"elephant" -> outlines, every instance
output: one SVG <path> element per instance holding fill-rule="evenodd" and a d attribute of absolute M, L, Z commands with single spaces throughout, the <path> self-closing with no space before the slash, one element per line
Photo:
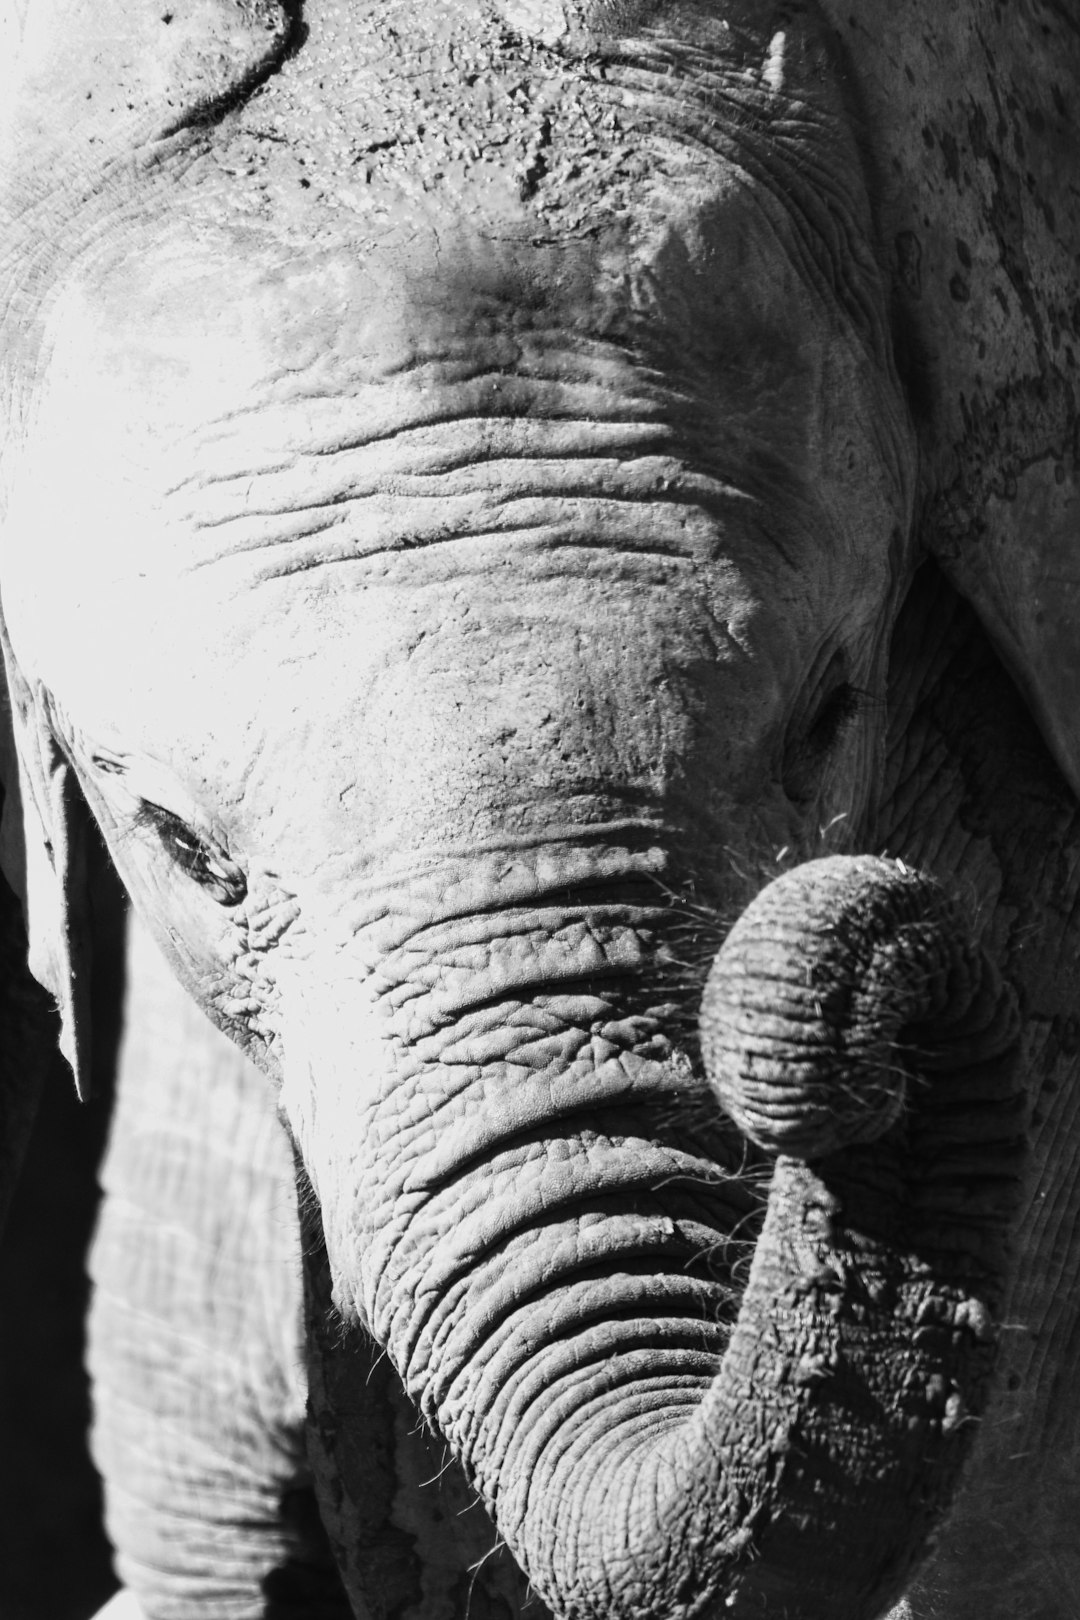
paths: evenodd
<path fill-rule="evenodd" d="M 28 971 L 54 997 L 77 1085 L 89 1074 L 87 846 L 100 833 L 133 904 L 124 1046 L 92 1274 L 96 1442 L 126 1608 L 153 1620 L 494 1615 L 1065 1620 L 1079 1590 L 1080 1169 L 1073 1130 L 1080 883 L 1077 585 L 1080 27 L 1062 0 L 963 0 L 413 0 L 7 0 L 3 145 L 2 637 L 8 696 L 2 865 L 26 918 Z M 4 1183 L 14 1180 L 35 1087 L 18 983 L 4 1086 Z"/>

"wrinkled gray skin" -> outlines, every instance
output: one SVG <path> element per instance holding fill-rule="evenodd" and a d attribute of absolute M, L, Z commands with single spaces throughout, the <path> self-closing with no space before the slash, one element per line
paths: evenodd
<path fill-rule="evenodd" d="M 1011 667 L 1065 780 L 1077 782 L 1071 646 L 1071 290 L 1016 258 L 1025 223 L 1014 127 L 970 120 L 968 158 L 933 132 L 946 97 L 928 59 L 889 57 L 902 6 L 828 18 L 805 5 L 306 4 L 302 18 L 265 2 L 90 10 L 76 1 L 29 18 L 6 142 L 3 612 L 19 780 L 9 779 L 6 861 L 29 907 L 32 969 L 59 997 L 72 1061 L 84 1067 L 77 782 L 149 931 L 191 994 L 263 1073 L 209 1046 L 140 953 L 97 1270 L 98 1441 L 123 1573 L 153 1618 L 347 1613 L 307 1491 L 309 1468 L 354 1612 L 425 1619 L 522 1606 L 529 1578 L 557 1614 L 874 1616 L 895 1603 L 952 1488 L 953 1453 L 975 1434 L 990 1341 L 998 1231 L 1015 1176 L 1016 1103 L 968 1025 L 911 1038 L 930 1074 L 960 1075 L 951 1137 L 920 1081 L 895 1131 L 892 1048 L 880 1059 L 881 1149 L 849 1130 L 754 1139 L 782 1156 L 765 1217 L 766 1162 L 718 1110 L 695 1029 L 707 962 L 767 876 L 829 850 L 883 849 L 960 884 L 990 955 L 1019 987 L 1037 1132 L 1021 1205 L 998 1398 L 935 1561 L 901 1614 L 1066 1617 L 1077 1607 L 1075 1436 L 1060 1396 L 1075 1375 L 1076 1175 L 1063 1082 L 1074 1076 L 1073 800 L 951 588 L 914 575 L 935 548 Z M 1029 122 L 1031 194 L 1064 129 L 1071 80 Z M 765 966 L 779 1020 L 814 961 L 802 912 L 792 904 L 793 967 Z M 1075 28 L 1051 6 L 1026 8 L 1021 31 L 1060 30 L 1052 61 L 1076 64 Z M 939 257 L 970 202 L 976 226 L 951 280 Z M 980 764 L 967 685 L 997 693 Z M 299 1163 L 307 1307 L 302 1307 L 289 1140 Z M 921 239 L 903 214 L 941 151 Z M 936 1176 L 945 1202 L 906 1234 Z M 879 999 L 909 989 L 902 950 Z M 989 15 L 977 59 L 996 86 Z M 910 1429 L 915 1471 L 889 1484 Z M 302 1339 L 313 1397 L 304 1438 Z M 907 126 L 888 106 L 928 102 Z"/>

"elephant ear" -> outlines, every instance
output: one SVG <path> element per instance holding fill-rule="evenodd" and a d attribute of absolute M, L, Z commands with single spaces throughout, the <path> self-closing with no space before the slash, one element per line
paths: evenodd
<path fill-rule="evenodd" d="M 280 65 L 298 27 L 298 0 L 0 0 L 0 145 L 18 153 L 17 175 L 35 191 L 47 180 L 74 202 L 96 187 L 96 178 L 109 162 L 190 125 L 211 120 Z"/>
<path fill-rule="evenodd" d="M 15 326 L 3 329 L 5 369 L 33 376 L 39 324 L 33 316 L 66 257 L 96 230 L 98 199 L 108 199 L 114 178 L 136 163 L 148 169 L 170 140 L 215 119 L 277 68 L 299 35 L 299 0 L 0 0 L 0 229 L 6 265 L 13 267 Z M 31 971 L 60 1004 L 63 1050 L 84 1093 L 88 1075 L 89 950 L 85 885 L 86 814 L 71 767 L 59 745 L 44 693 L 28 684 L 3 638 L 10 707 L 0 744 L 0 765 L 6 797 L 0 844 L 0 860 L 26 911 Z M 10 387 L 2 391 L 17 420 L 19 406 Z"/>
<path fill-rule="evenodd" d="M 90 1069 L 90 950 L 89 905 L 86 867 L 88 814 L 70 766 L 52 729 L 43 693 L 34 694 L 12 658 L 6 635 L 2 635 L 9 699 L 0 729 L 0 775 L 4 793 L 0 837 L 0 867 L 22 904 L 27 923 L 30 972 L 55 997 L 61 1017 L 61 1051 L 72 1068 L 79 1096 L 88 1096 Z"/>
<path fill-rule="evenodd" d="M 1031 0 L 1006 7 L 993 0 L 860 0 L 821 0 L 845 46 L 866 119 L 868 147 L 878 174 L 883 242 L 892 264 L 902 329 L 913 339 L 912 397 L 921 439 L 926 503 L 922 538 L 979 614 L 1075 792 L 1080 790 L 1080 209 L 1076 188 L 1080 167 L 1080 23 L 1073 0 Z"/>

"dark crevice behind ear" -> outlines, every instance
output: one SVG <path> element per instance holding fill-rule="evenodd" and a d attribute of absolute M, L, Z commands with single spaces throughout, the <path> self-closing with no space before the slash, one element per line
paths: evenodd
<path fill-rule="evenodd" d="M 43 691 L 31 689 L 15 662 L 7 638 L 0 625 L 8 687 L 8 712 L 0 747 L 0 765 L 5 791 L 0 838 L 0 866 L 21 903 L 26 924 L 30 973 L 56 1000 L 61 1022 L 60 1049 L 72 1069 L 80 1098 L 90 1094 L 90 1023 L 89 1012 L 91 957 L 87 863 L 89 816 L 72 769 L 53 731 Z"/>
<path fill-rule="evenodd" d="M 13 890 L 0 872 L 0 1233 L 4 1227 L 8 1208 L 19 1177 L 47 1075 L 52 1062 L 58 1035 L 58 1021 L 48 993 L 32 978 L 27 965 L 27 940 L 22 908 Z"/>

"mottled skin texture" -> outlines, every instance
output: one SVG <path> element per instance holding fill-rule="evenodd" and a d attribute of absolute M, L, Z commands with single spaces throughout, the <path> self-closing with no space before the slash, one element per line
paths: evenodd
<path fill-rule="evenodd" d="M 1031 1157 L 1017 1242 L 1018 1261 L 1006 1306 L 996 1401 L 980 1432 L 964 1491 L 905 1612 L 917 1617 L 1066 1616 L 1073 1610 L 1080 1577 L 1076 1407 L 1071 1395 L 1080 1295 L 1072 1190 L 1077 1185 L 1078 1153 L 1072 1134 L 1076 1066 L 1075 1009 L 1080 883 L 1076 853 L 1077 813 L 1073 794 L 1048 757 L 1015 690 L 1003 674 L 970 612 L 931 569 L 919 579 L 899 628 L 894 653 L 892 729 L 881 844 L 953 878 L 979 900 L 991 944 L 1022 992 L 1028 1073 L 1032 1075 Z"/>
<path fill-rule="evenodd" d="M 1074 791 L 1080 786 L 1080 750 L 1076 728 L 1078 550 L 1077 373 L 1080 315 L 1076 269 L 1080 246 L 1080 222 L 1069 180 L 1078 163 L 1074 89 L 1080 69 L 1080 29 L 1073 6 L 1058 0 L 1028 0 L 1015 7 L 975 4 L 948 8 L 874 0 L 852 7 L 829 0 L 827 14 L 848 45 L 879 178 L 880 225 L 895 296 L 912 342 L 910 377 L 925 494 L 924 537 L 961 593 L 975 605 Z"/>
<path fill-rule="evenodd" d="M 907 1124 L 824 1177 L 784 1160 L 737 1326 L 732 1327 L 763 1176 L 706 1091 L 693 1023 L 708 956 L 774 863 L 881 843 L 970 887 L 980 930 L 1020 983 L 1032 1074 L 1053 1073 L 1033 1007 L 1057 1007 L 1072 935 L 1033 970 L 1023 952 L 1034 913 L 1002 897 L 1030 885 L 1031 851 L 1003 856 L 1014 818 L 969 867 L 926 833 L 972 813 L 970 782 L 940 784 L 935 749 L 962 773 L 966 740 L 924 720 L 941 666 L 899 613 L 925 545 L 939 545 L 1007 653 L 1067 772 L 1069 690 L 1036 655 L 1031 599 L 958 560 L 937 440 L 958 455 L 937 295 L 895 362 L 888 252 L 904 131 L 880 115 L 881 152 L 856 137 L 860 90 L 874 122 L 883 53 L 869 50 L 863 87 L 810 6 L 543 6 L 192 5 L 79 44 L 87 13 L 71 10 L 31 38 L 8 138 L 3 603 L 24 821 L 31 964 L 60 1000 L 69 1052 L 84 1066 L 76 777 L 134 899 L 183 982 L 269 1076 L 308 1181 L 308 1320 L 314 1399 L 307 1451 L 355 1611 L 430 1617 L 468 1612 L 464 1573 L 488 1532 L 474 1512 L 449 1540 L 435 1509 L 405 1510 L 384 1482 L 418 1475 L 407 1444 L 382 1468 L 395 1377 L 458 1454 L 520 1562 L 558 1613 L 873 1615 L 896 1595 L 948 1483 L 931 1485 L 933 1445 L 966 1427 L 962 1391 L 918 1359 L 936 1331 L 979 1364 L 970 1400 L 981 1399 L 997 1236 L 964 1239 L 976 1270 L 883 1351 L 862 1327 L 930 1263 L 921 1237 L 899 1273 L 871 1258 L 874 1198 L 942 1172 L 957 1232 L 1013 1179 L 1016 1109 L 1008 1088 L 967 1133 L 987 1154 L 949 1172 L 948 1137 L 921 1136 L 919 1084 Z M 159 1078 L 173 1114 L 125 1085 L 98 1261 L 102 1431 L 125 1570 L 154 1617 L 332 1612 L 342 1603 L 317 1533 L 276 1509 L 302 1489 L 295 1230 L 270 1217 L 286 1179 L 285 1142 L 254 1079 L 227 1065 L 190 1145 L 186 1091 Z M 1047 1316 L 1058 1252 L 1039 1230 L 1041 1202 L 1073 1197 L 1065 1123 L 1033 1170 L 1016 1295 Z M 985 1613 L 984 1495 L 975 1490 L 914 1612 Z M 900 1514 L 877 1496 L 910 1415 L 933 1435 Z M 1068 1336 L 1021 1408 L 1029 1433 L 1047 1432 Z M 1016 1457 L 982 1435 L 981 1489 L 1013 1499 Z M 1030 1536 L 1020 1562 L 1042 1614 L 1069 1613 Z M 524 1601 L 523 1579 L 502 1554 L 477 1584 L 494 1610 Z M 256 1347 L 267 1361 L 234 1383 L 215 1370 L 213 1341 Z M 126 1401 L 143 1379 L 164 1438 L 147 1459 Z M 1039 919 L 1070 889 L 1069 838 L 1049 816 L 1069 878 L 1038 876 Z M 843 1381 L 861 1358 L 897 1382 L 883 1400 Z M 362 1327 L 395 1367 L 369 1397 Z M 157 1348 L 142 1355 L 129 1310 L 154 1319 Z M 175 1155 L 184 1218 L 174 1231 L 166 1170 Z M 987 1058 L 967 1032 L 955 1068 Z M 903 762 L 882 778 L 889 726 Z M 327 1282 L 346 1328 L 327 1330 Z M 224 1279 L 268 1276 L 250 1295 Z"/>

